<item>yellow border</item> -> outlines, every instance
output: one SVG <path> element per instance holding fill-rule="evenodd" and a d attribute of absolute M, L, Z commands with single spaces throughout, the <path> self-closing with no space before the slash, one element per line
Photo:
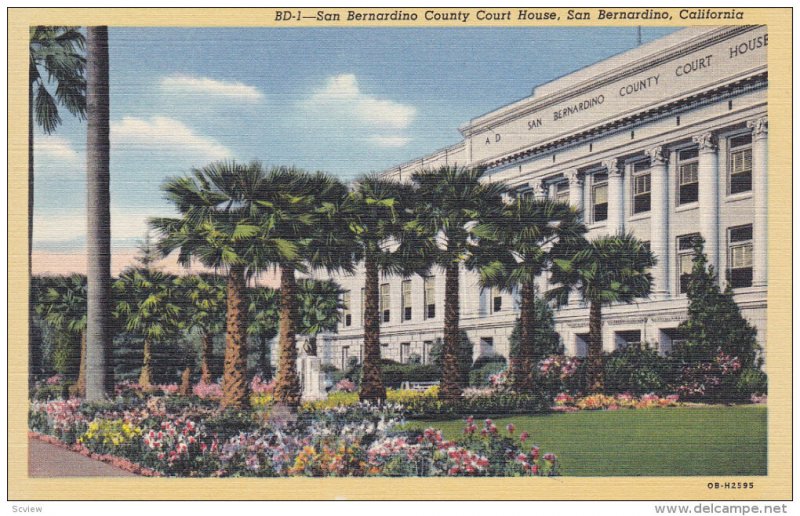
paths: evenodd
<path fill-rule="evenodd" d="M 604 22 L 567 21 L 567 9 L 546 9 L 557 12 L 561 20 L 548 25 L 510 22 L 481 23 L 480 26 L 545 26 L 640 25 L 653 26 L 745 24 L 767 24 L 770 32 L 768 101 L 770 117 L 769 138 L 769 216 L 768 371 L 770 384 L 768 427 L 768 477 L 710 477 L 584 478 L 527 479 L 515 478 L 487 479 L 145 479 L 35 479 L 27 477 L 27 284 L 27 112 L 27 38 L 29 25 L 196 26 L 281 26 L 403 26 L 409 24 L 345 22 L 318 24 L 314 22 L 275 24 L 273 9 L 36 9 L 13 8 L 8 11 L 9 90 L 8 193 L 9 325 L 8 343 L 9 430 L 8 445 L 9 478 L 8 495 L 10 500 L 169 499 L 550 499 L 585 500 L 613 499 L 694 500 L 698 499 L 753 500 L 790 499 L 792 463 L 791 406 L 792 333 L 791 328 L 791 189 L 791 119 L 792 105 L 791 50 L 791 8 L 756 9 L 736 8 L 746 15 L 741 21 L 680 20 L 679 9 L 667 9 L 674 19 L 667 21 Z M 754 489 L 728 490 L 708 490 L 707 482 L 753 481 Z M 421 21 L 413 26 L 477 26 L 458 22 L 427 24 Z M 426 9 L 403 9 L 418 14 L 423 21 Z M 347 9 L 324 9 L 328 12 L 343 12 Z M 746 461 L 748 450 L 743 449 L 741 460 Z M 381 9 L 354 9 L 363 13 Z M 485 10 L 503 13 L 507 8 Z M 596 13 L 598 8 L 580 8 Z"/>

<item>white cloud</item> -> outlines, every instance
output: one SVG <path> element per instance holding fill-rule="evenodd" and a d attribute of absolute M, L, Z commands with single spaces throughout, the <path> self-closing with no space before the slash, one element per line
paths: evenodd
<path fill-rule="evenodd" d="M 417 108 L 390 100 L 382 99 L 361 91 L 356 76 L 352 74 L 343 74 L 329 77 L 324 87 L 313 93 L 303 105 L 307 110 L 313 112 L 317 117 L 326 118 L 333 116 L 340 118 L 345 121 L 355 121 L 374 129 L 392 130 L 405 129 L 413 122 L 417 112 Z"/>
<path fill-rule="evenodd" d="M 78 166 L 81 162 L 81 156 L 68 140 L 59 136 L 38 136 L 34 142 L 34 146 L 35 160 L 39 158 L 49 161 L 56 161 L 61 163 L 65 166 Z"/>
<path fill-rule="evenodd" d="M 256 87 L 239 82 L 222 81 L 204 77 L 198 77 L 181 74 L 175 74 L 162 78 L 160 85 L 161 89 L 166 92 L 176 94 L 183 94 L 204 95 L 224 97 L 246 102 L 261 102 L 265 96 Z"/>
<path fill-rule="evenodd" d="M 388 147 L 395 148 L 402 147 L 406 145 L 410 142 L 410 138 L 406 137 L 398 136 L 368 136 L 368 141 L 379 147 Z"/>
<path fill-rule="evenodd" d="M 232 154 L 231 150 L 210 137 L 198 134 L 178 120 L 160 116 L 156 116 L 148 119 L 125 117 L 120 121 L 114 121 L 111 125 L 111 143 L 118 151 L 129 152 L 141 151 L 152 154 L 163 153 L 186 155 L 190 156 L 193 162 L 229 158 Z"/>

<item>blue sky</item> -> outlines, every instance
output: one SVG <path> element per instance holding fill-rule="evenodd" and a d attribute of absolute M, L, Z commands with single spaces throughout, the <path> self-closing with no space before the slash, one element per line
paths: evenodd
<path fill-rule="evenodd" d="M 530 95 L 532 87 L 636 46 L 636 27 L 614 28 L 268 29 L 236 29 L 110 28 L 112 148 L 112 245 L 116 252 L 129 251 L 144 234 L 146 217 L 172 213 L 159 188 L 164 179 L 217 159 L 261 160 L 268 164 L 291 164 L 311 170 L 323 170 L 346 180 L 371 171 L 379 171 L 461 140 L 457 128 L 469 119 Z M 85 245 L 85 125 L 63 113 L 64 124 L 52 135 L 35 134 L 35 201 L 34 248 L 36 252 L 82 253 Z M 644 42 L 669 34 L 675 29 L 643 28 Z"/>

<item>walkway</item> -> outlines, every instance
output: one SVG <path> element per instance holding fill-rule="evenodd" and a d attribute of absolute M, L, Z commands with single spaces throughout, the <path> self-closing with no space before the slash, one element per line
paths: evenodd
<path fill-rule="evenodd" d="M 136 475 L 105 463 L 93 460 L 79 454 L 39 440 L 34 438 L 29 438 L 29 465 L 28 469 L 30 477 L 130 477 Z"/>

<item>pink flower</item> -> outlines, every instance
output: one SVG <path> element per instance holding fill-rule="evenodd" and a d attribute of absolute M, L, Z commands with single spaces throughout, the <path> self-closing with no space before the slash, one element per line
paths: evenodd
<path fill-rule="evenodd" d="M 524 431 L 520 434 L 520 440 L 523 444 L 529 437 L 529 436 L 528 432 Z"/>
<path fill-rule="evenodd" d="M 531 469 L 531 474 L 533 475 L 537 475 L 539 471 L 539 466 L 535 464 L 534 464 Z"/>
<path fill-rule="evenodd" d="M 509 423 L 506 427 L 506 429 L 508 433 L 513 435 L 513 434 L 515 430 L 515 426 L 511 423 Z"/>
<path fill-rule="evenodd" d="M 498 432 L 498 430 L 496 426 L 495 425 L 491 425 L 489 428 L 489 431 L 494 434 L 497 434 Z"/>
<path fill-rule="evenodd" d="M 550 462 L 554 462 L 556 460 L 556 456 L 552 453 L 548 453 L 543 456 L 543 459 Z"/>
<path fill-rule="evenodd" d="M 487 418 L 485 421 L 485 425 L 488 427 L 492 425 L 492 420 Z"/>
<path fill-rule="evenodd" d="M 531 448 L 531 453 L 534 461 L 538 460 L 540 452 L 540 451 L 539 447 L 535 446 Z"/>

